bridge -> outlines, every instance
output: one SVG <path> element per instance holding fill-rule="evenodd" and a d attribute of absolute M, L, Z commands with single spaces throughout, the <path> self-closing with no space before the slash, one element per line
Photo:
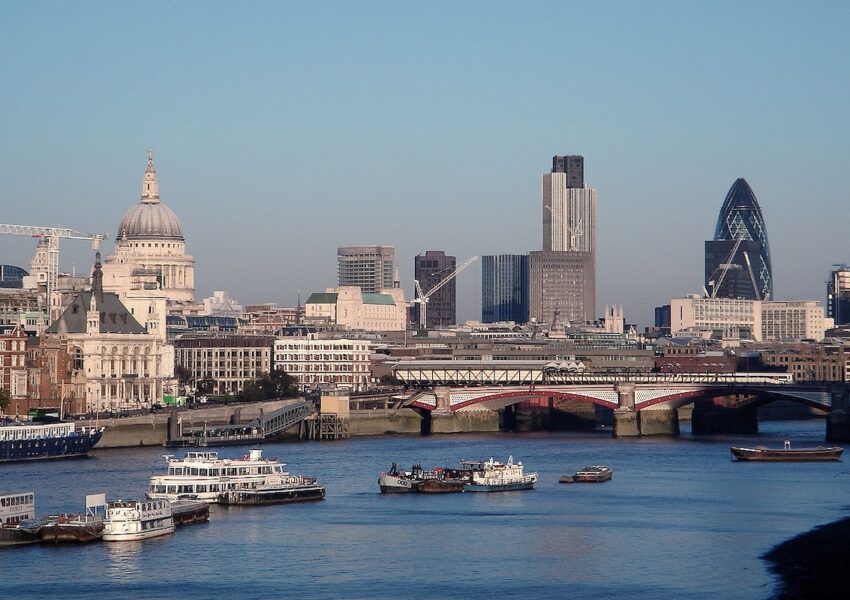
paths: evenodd
<path fill-rule="evenodd" d="M 662 434 L 678 435 L 678 408 L 694 403 L 693 425 L 695 433 L 757 431 L 757 407 L 780 398 L 828 412 L 827 438 L 834 441 L 850 439 L 850 425 L 847 418 L 849 385 L 841 382 L 797 383 L 788 373 L 653 373 L 624 370 L 615 372 L 590 372 L 576 369 L 575 364 L 546 361 L 401 361 L 394 366 L 395 377 L 417 392 L 403 403 L 423 413 L 449 413 L 477 410 L 502 410 L 520 403 L 545 400 L 551 408 L 556 402 L 566 400 L 590 403 L 613 411 L 615 437 Z"/>

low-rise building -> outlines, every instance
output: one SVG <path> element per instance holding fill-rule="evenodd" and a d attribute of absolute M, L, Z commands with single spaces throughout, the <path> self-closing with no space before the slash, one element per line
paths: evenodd
<path fill-rule="evenodd" d="M 186 371 L 186 377 L 191 387 L 197 387 L 202 380 L 212 380 L 211 394 L 215 395 L 234 394 L 244 389 L 246 383 L 255 381 L 263 375 L 271 372 L 274 336 L 217 335 L 187 334 L 174 339 L 176 365 Z"/>
<path fill-rule="evenodd" d="M 406 327 L 406 308 L 402 290 L 398 288 L 385 288 L 379 293 L 363 293 L 359 287 L 351 286 L 344 286 L 336 288 L 329 288 L 323 293 L 314 293 L 308 299 L 305 305 L 305 319 L 307 323 L 333 326 L 350 330 L 379 331 L 403 331 Z"/>
<path fill-rule="evenodd" d="M 282 370 L 294 378 L 301 389 L 318 388 L 339 388 L 356 392 L 368 390 L 371 376 L 371 345 L 369 341 L 346 339 L 319 339 L 314 333 L 304 337 L 288 337 L 278 338 L 274 344 L 275 368 Z"/>
<path fill-rule="evenodd" d="M 11 404 L 15 404 L 26 399 L 28 391 L 27 350 L 27 343 L 28 337 L 21 325 L 17 325 L 0 335 L 0 387 L 8 392 Z"/>

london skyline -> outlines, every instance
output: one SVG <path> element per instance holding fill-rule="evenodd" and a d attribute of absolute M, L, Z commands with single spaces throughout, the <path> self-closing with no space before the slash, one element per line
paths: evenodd
<path fill-rule="evenodd" d="M 701 6 L 615 4 L 591 7 L 539 4 L 524 13 L 509 5 L 420 7 L 286 4 L 156 6 L 141 16 L 131 5 L 49 6 L 9 5 L 2 25 L 4 104 L 1 154 L 3 223 L 62 226 L 112 236 L 124 212 L 136 202 L 147 148 L 155 150 L 162 197 L 183 222 L 188 250 L 197 258 L 197 298 L 223 288 L 244 303 L 266 301 L 294 306 L 298 292 L 322 291 L 336 282 L 336 247 L 359 244 L 394 245 L 406 297 L 411 299 L 414 255 L 440 249 L 462 261 L 472 255 L 525 253 L 540 247 L 540 179 L 554 155 L 584 155 L 586 180 L 598 191 L 597 313 L 606 304 L 623 304 L 628 321 L 651 324 L 652 307 L 702 288 L 704 249 L 725 194 L 736 178 L 745 177 L 758 197 L 770 235 L 776 299 L 823 299 L 831 264 L 850 260 L 840 216 L 849 192 L 842 173 L 850 137 L 843 109 L 850 95 L 845 35 L 850 10 L 842 4 L 785 4 L 769 9 L 725 3 Z M 480 267 L 472 267 L 458 281 L 458 319 L 480 319 Z M 88 273 L 94 258 L 86 243 L 62 242 L 62 269 Z M 24 238 L 1 237 L 2 262 L 27 267 L 36 245 Z"/>

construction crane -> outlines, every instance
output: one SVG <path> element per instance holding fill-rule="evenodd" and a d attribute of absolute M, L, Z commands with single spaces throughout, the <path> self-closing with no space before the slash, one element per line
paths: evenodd
<path fill-rule="evenodd" d="M 51 319 L 52 296 L 57 288 L 59 265 L 59 238 L 91 240 L 93 249 L 98 250 L 101 241 L 107 239 L 107 234 L 86 234 L 67 228 L 0 224 L 0 234 L 15 235 L 25 235 L 46 240 L 48 251 L 47 280 L 46 299 L 48 325 Z"/>
<path fill-rule="evenodd" d="M 720 272 L 719 278 L 717 278 L 714 282 L 709 282 L 710 286 L 713 283 L 712 292 L 711 290 L 710 298 L 715 298 L 729 269 L 741 269 L 742 267 L 732 262 L 732 261 L 740 246 L 744 238 L 738 238 L 735 243 L 732 250 L 723 263 L 719 264 L 713 275 L 715 275 Z"/>
<path fill-rule="evenodd" d="M 427 293 L 423 293 L 422 289 L 418 280 L 414 280 L 416 292 L 416 296 L 411 302 L 414 304 L 419 304 L 419 321 L 420 329 L 427 329 L 427 303 L 432 295 L 452 280 L 462 271 L 478 259 L 477 255 L 468 259 L 432 288 Z"/>

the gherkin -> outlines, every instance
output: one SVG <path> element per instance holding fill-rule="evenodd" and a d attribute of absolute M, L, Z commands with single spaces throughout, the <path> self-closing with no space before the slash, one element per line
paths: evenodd
<path fill-rule="evenodd" d="M 739 178 L 734 183 L 726 196 L 718 217 L 713 241 L 705 242 L 705 289 L 711 297 L 737 298 L 764 300 L 773 298 L 773 279 L 768 239 L 762 211 L 752 190 L 744 178 Z"/>

